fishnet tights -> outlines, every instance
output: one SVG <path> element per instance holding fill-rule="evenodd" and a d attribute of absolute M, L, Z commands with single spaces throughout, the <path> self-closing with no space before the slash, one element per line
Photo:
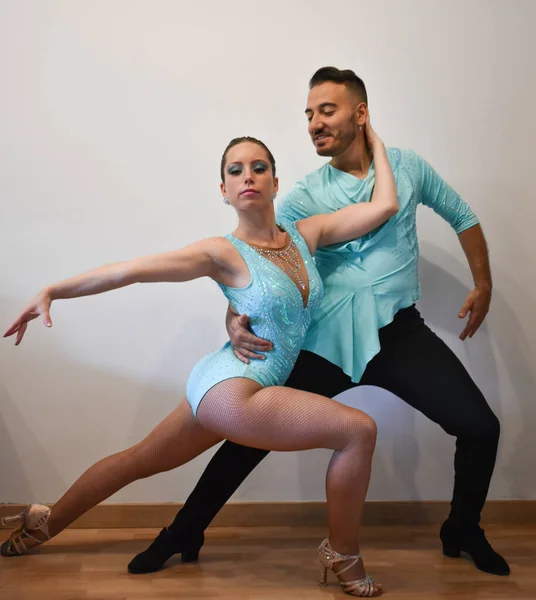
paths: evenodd
<path fill-rule="evenodd" d="M 86 511 L 133 481 L 181 466 L 225 438 L 243 445 L 279 451 L 289 451 L 323 448 L 335 450 L 328 468 L 326 483 L 331 546 L 339 552 L 356 554 L 359 550 L 358 531 L 369 481 L 371 461 L 376 439 L 375 423 L 362 411 L 347 407 L 322 396 L 285 387 L 262 388 L 255 382 L 241 377 L 218 383 L 204 397 L 198 411 L 198 421 L 193 417 L 189 404 L 185 401 L 163 421 L 143 440 L 132 448 L 105 458 L 88 469 L 53 507 L 49 521 L 50 534 L 54 536 Z M 361 562 L 358 570 L 364 569 Z"/>
<path fill-rule="evenodd" d="M 370 417 L 358 409 L 350 408 L 323 396 L 286 387 L 261 388 L 252 381 L 241 379 L 230 379 L 217 385 L 205 395 L 198 410 L 198 417 L 203 426 L 227 439 L 246 446 L 277 451 L 291 451 L 323 448 L 335 450 L 327 470 L 326 485 L 330 538 L 333 547 L 343 554 L 358 552 L 358 530 L 370 477 L 371 462 L 376 440 L 376 425 Z"/>

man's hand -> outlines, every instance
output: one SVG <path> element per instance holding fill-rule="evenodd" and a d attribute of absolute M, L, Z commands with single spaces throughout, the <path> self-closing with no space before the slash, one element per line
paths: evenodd
<path fill-rule="evenodd" d="M 464 341 L 467 337 L 472 338 L 484 320 L 489 310 L 491 299 L 491 287 L 485 285 L 478 286 L 469 293 L 461 310 L 458 315 L 463 320 L 469 313 L 469 319 L 459 338 Z"/>
<path fill-rule="evenodd" d="M 249 364 L 249 359 L 257 359 L 264 360 L 266 357 L 258 352 L 267 352 L 273 349 L 272 343 L 257 337 L 248 329 L 248 317 L 245 315 L 238 315 L 232 311 L 229 306 L 226 322 L 226 325 L 235 356 L 245 364 Z"/>

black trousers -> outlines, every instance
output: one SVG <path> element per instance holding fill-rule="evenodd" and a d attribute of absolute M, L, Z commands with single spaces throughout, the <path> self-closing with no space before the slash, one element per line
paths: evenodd
<path fill-rule="evenodd" d="M 390 391 L 435 422 L 445 431 L 456 438 L 454 489 L 449 519 L 461 527 L 474 527 L 478 526 L 494 468 L 500 431 L 499 422 L 480 391 L 456 356 L 448 347 L 425 323 L 415 306 L 398 311 L 392 323 L 379 330 L 381 350 L 369 363 L 359 385 L 374 385 Z M 226 440 L 211 460 L 194 490 L 170 527 L 171 532 L 181 533 L 204 530 L 243 481 L 268 453 L 268 451 L 250 448 Z M 342 370 L 325 359 L 307 351 L 302 351 L 287 382 L 287 386 L 332 397 L 356 385 Z"/>

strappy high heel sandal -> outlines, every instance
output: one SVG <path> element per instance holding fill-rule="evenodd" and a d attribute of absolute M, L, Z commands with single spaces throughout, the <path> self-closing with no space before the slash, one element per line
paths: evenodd
<path fill-rule="evenodd" d="M 36 541 L 39 545 L 51 538 L 48 527 L 48 521 L 50 513 L 50 509 L 45 506 L 37 504 L 33 504 L 17 515 L 4 517 L 1 521 L 2 526 L 4 526 L 16 523 L 21 523 L 20 527 L 13 531 L 8 540 L 3 543 L 0 548 L 0 552 L 4 557 L 21 556 L 37 545 L 27 546 L 24 539 L 30 539 Z M 45 536 L 45 539 L 40 539 L 36 537 L 29 532 L 39 532 Z"/>
<path fill-rule="evenodd" d="M 354 555 L 343 555 L 332 549 L 327 538 L 321 544 L 318 549 L 319 560 L 322 566 L 320 581 L 321 585 L 327 585 L 327 571 L 330 570 L 336 575 L 343 590 L 347 594 L 355 596 L 366 597 L 378 596 L 382 593 L 382 589 L 375 582 L 370 576 L 366 575 L 361 579 L 349 581 L 344 581 L 340 579 L 340 575 L 355 566 L 361 558 L 360 554 Z M 336 565 L 350 560 L 349 564 L 338 570 L 335 570 Z"/>

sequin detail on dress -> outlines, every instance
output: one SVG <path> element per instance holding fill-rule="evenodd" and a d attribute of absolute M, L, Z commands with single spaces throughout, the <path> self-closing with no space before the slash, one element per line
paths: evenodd
<path fill-rule="evenodd" d="M 379 330 L 391 322 L 398 311 L 415 303 L 420 297 L 418 270 L 419 249 L 416 220 L 418 204 L 428 206 L 447 221 L 457 234 L 478 223 L 478 219 L 455 190 L 442 179 L 427 162 L 412 151 L 388 148 L 387 153 L 395 179 L 400 207 L 398 213 L 386 223 L 358 239 L 320 249 L 315 254 L 316 264 L 325 285 L 324 300 L 314 314 L 303 348 L 320 356 L 341 368 L 355 383 L 359 382 L 368 363 L 380 351 Z M 374 165 L 372 164 L 365 179 L 361 180 L 326 163 L 297 183 L 278 205 L 276 215 L 279 221 L 299 220 L 319 214 L 327 214 L 356 203 L 370 201 L 375 181 Z"/>
<path fill-rule="evenodd" d="M 245 242 L 231 235 L 226 237 L 236 248 L 248 266 L 250 273 L 250 283 L 242 288 L 235 288 L 219 284 L 225 296 L 237 312 L 248 316 L 251 330 L 259 337 L 273 342 L 273 350 L 266 354 L 266 360 L 252 360 L 247 366 L 235 357 L 229 341 L 222 349 L 207 356 L 195 366 L 188 381 L 187 396 L 195 415 L 202 398 L 209 389 L 220 382 L 233 377 L 245 377 L 258 382 L 264 387 L 272 385 L 283 385 L 290 374 L 301 348 L 311 321 L 311 314 L 319 304 L 323 295 L 323 284 L 304 239 L 298 231 L 295 224 L 284 221 L 283 228 L 289 235 L 301 258 L 308 281 L 309 292 L 304 305 L 304 298 L 298 286 L 288 274 Z"/>
<path fill-rule="evenodd" d="M 270 261 L 288 275 L 298 287 L 302 295 L 303 305 L 306 306 L 308 301 L 309 287 L 307 272 L 299 251 L 290 234 L 288 241 L 282 248 L 267 248 L 253 244 L 249 244 L 253 249 L 263 257 Z"/>

